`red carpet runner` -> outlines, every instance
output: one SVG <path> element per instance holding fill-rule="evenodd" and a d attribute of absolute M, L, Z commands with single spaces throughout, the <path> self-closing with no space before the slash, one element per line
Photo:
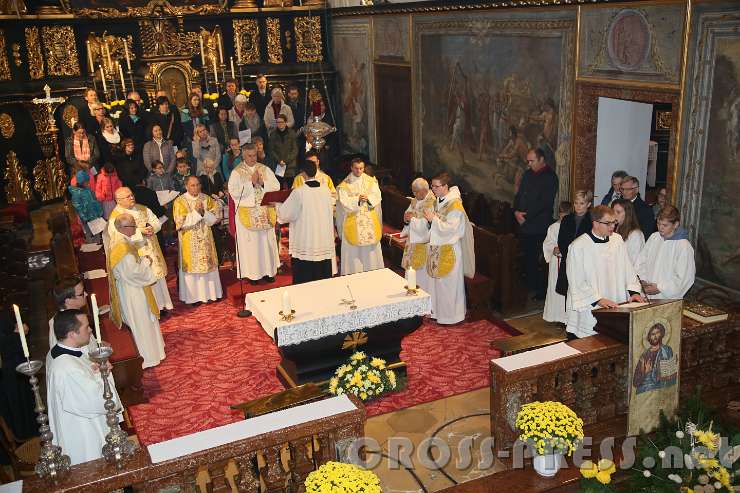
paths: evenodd
<path fill-rule="evenodd" d="M 144 371 L 143 383 L 149 402 L 129 408 L 129 412 L 141 442 L 146 445 L 215 427 L 242 419 L 242 415 L 229 409 L 230 405 L 255 399 L 284 389 L 274 374 L 280 358 L 277 348 L 253 317 L 241 319 L 236 316 L 237 307 L 227 300 L 191 308 L 177 301 L 176 278 L 170 268 L 169 285 L 175 307 L 174 313 L 161 322 L 167 356 L 160 366 Z M 368 415 L 372 416 L 484 387 L 489 384 L 488 361 L 499 354 L 489 346 L 491 341 L 509 336 L 504 323 L 500 327 L 488 321 L 478 321 L 454 327 L 441 327 L 428 319 L 418 330 L 404 339 L 401 357 L 408 365 L 408 382 L 405 390 L 385 397 L 368 405 Z M 230 277 L 226 272 L 222 272 L 222 278 Z"/>

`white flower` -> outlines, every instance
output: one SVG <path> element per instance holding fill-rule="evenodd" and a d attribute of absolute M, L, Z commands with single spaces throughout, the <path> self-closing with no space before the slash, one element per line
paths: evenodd
<path fill-rule="evenodd" d="M 679 475 L 675 474 L 670 474 L 669 473 L 668 478 L 678 484 L 680 484 L 682 483 L 682 479 Z"/>
<path fill-rule="evenodd" d="M 720 490 L 722 488 L 722 484 L 718 481 L 717 480 L 714 484 L 714 487 L 716 490 Z"/>
<path fill-rule="evenodd" d="M 218 103 L 216 101 L 215 103 L 214 101 L 213 105 L 216 109 L 218 107 Z"/>
<path fill-rule="evenodd" d="M 679 430 L 675 432 L 675 434 L 678 439 L 683 439 L 685 435 L 683 431 Z"/>
<path fill-rule="evenodd" d="M 666 455 L 665 451 L 662 450 L 658 452 L 658 454 L 659 458 L 664 459 Z"/>
<path fill-rule="evenodd" d="M 693 469 L 694 465 L 694 464 L 693 460 L 689 454 L 685 454 L 684 457 L 684 466 L 688 469 Z"/>
<path fill-rule="evenodd" d="M 648 470 L 644 470 L 643 472 L 643 476 L 647 478 L 649 478 L 651 476 L 651 472 Z"/>

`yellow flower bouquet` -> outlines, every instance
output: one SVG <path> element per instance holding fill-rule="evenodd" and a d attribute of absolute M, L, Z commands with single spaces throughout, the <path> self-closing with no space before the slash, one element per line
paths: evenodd
<path fill-rule="evenodd" d="M 312 471 L 305 480 L 306 493 L 381 493 L 381 488 L 379 479 L 377 475 L 371 471 L 366 470 L 352 464 L 336 462 L 328 462 L 320 466 L 318 470 Z"/>
<path fill-rule="evenodd" d="M 583 422 L 569 407 L 559 402 L 551 401 L 540 402 L 536 401 L 522 406 L 517 416 L 515 425 L 520 432 L 519 439 L 530 443 L 540 455 L 559 453 L 570 456 L 576 449 L 584 437 Z"/>
<path fill-rule="evenodd" d="M 378 358 L 370 358 L 363 352 L 354 352 L 346 363 L 337 368 L 334 375 L 329 382 L 329 392 L 334 395 L 352 394 L 358 397 L 363 401 L 369 401 L 397 388 L 397 380 L 395 372 L 387 368 L 385 360 Z"/>

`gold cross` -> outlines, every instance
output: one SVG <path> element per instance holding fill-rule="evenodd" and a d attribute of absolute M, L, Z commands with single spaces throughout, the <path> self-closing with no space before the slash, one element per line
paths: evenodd
<path fill-rule="evenodd" d="M 354 349 L 361 345 L 366 344 L 368 340 L 367 335 L 362 331 L 356 331 L 350 335 L 346 336 L 343 342 L 342 349 L 347 349 L 349 348 Z"/>

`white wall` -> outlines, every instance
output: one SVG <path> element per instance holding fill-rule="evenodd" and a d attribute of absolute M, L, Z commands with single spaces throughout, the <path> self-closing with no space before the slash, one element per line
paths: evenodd
<path fill-rule="evenodd" d="M 623 170 L 640 180 L 640 195 L 645 198 L 645 187 L 652 116 L 652 104 L 600 97 L 598 105 L 598 114 L 595 177 L 594 204 L 598 204 L 611 186 L 611 174 L 617 170 Z"/>

